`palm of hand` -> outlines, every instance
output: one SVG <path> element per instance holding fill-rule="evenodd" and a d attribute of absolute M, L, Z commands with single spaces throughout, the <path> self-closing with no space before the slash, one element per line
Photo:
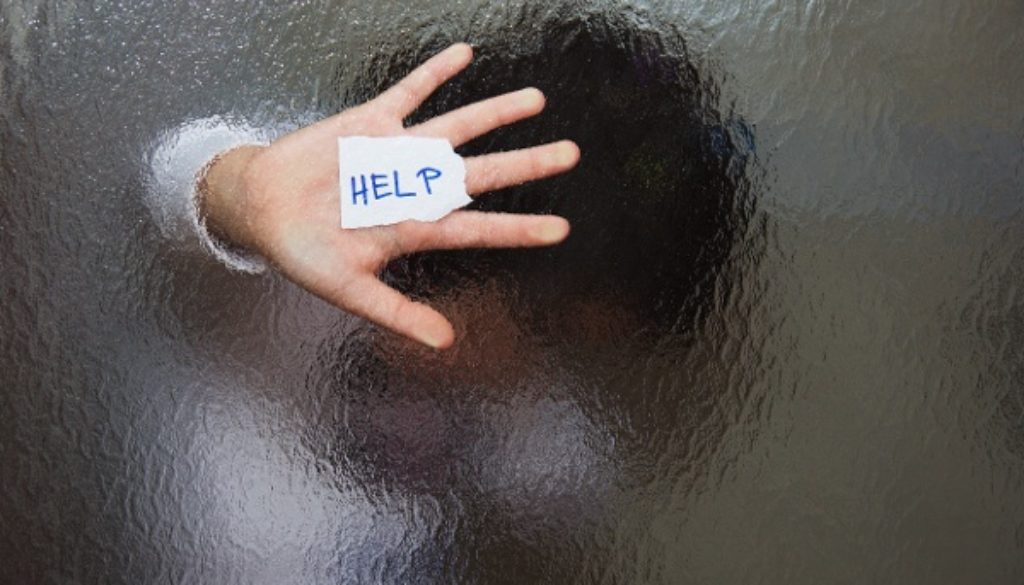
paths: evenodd
<path fill-rule="evenodd" d="M 413 301 L 382 283 L 376 274 L 391 259 L 420 250 L 480 247 L 542 246 L 559 242 L 568 234 L 568 223 L 557 217 L 458 211 L 436 222 L 407 221 L 389 226 L 342 231 L 339 226 L 338 169 L 335 145 L 338 136 L 391 136 L 408 135 L 442 137 L 457 146 L 494 129 L 541 112 L 545 99 L 536 89 L 527 89 L 472 104 L 408 128 L 402 122 L 434 90 L 469 64 L 473 53 L 467 45 L 455 45 L 432 58 L 376 99 L 287 135 L 266 148 L 251 153 L 240 180 L 245 202 L 244 233 L 235 239 L 261 253 L 291 280 L 331 303 L 433 347 L 448 347 L 455 338 L 450 322 L 432 308 Z M 566 141 L 532 148 L 475 157 L 466 160 L 466 188 L 471 195 L 564 172 L 575 165 L 580 153 L 574 144 Z"/>

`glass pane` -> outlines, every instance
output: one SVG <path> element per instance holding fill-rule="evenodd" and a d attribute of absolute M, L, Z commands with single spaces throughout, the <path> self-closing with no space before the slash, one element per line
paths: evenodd
<path fill-rule="evenodd" d="M 0 5 L 0 416 L 0 567 L 9 582 L 410 583 L 841 583 L 1019 583 L 1024 577 L 1024 327 L 1019 281 L 1024 271 L 1024 4 L 993 0 L 912 2 L 479 2 L 406 4 L 330 1 L 60 3 L 20 0 Z M 427 350 L 336 309 L 274 273 L 256 276 L 233 272 L 207 254 L 182 245 L 154 188 L 154 159 L 184 125 L 211 118 L 279 134 L 369 99 L 450 42 L 473 43 L 475 64 L 429 100 L 410 122 L 519 87 L 536 86 L 548 97 L 546 113 L 460 147 L 466 156 L 571 138 L 582 147 L 581 165 L 564 176 L 485 195 L 473 207 L 498 212 L 557 213 L 574 225 L 568 241 L 550 249 L 426 253 L 392 262 L 382 278 L 452 318 L 459 339 L 450 351 Z"/>

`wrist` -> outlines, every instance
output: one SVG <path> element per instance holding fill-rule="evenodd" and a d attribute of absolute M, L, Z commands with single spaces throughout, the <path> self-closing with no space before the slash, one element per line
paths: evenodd
<path fill-rule="evenodd" d="M 234 246 L 258 252 L 258 242 L 249 213 L 251 208 L 248 204 L 249 195 L 244 179 L 246 172 L 253 158 L 267 147 L 255 145 L 244 145 L 229 150 L 214 157 L 200 175 L 197 187 L 199 212 L 211 234 L 216 237 Z"/>

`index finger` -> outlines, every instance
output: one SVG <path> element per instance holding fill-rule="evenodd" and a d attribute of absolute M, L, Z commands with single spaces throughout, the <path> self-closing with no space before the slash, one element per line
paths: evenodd
<path fill-rule="evenodd" d="M 405 118 L 418 107 L 439 87 L 471 63 L 473 55 L 472 47 L 465 43 L 456 43 L 426 61 L 393 86 L 378 96 L 375 100 L 381 107 L 400 118 Z"/>

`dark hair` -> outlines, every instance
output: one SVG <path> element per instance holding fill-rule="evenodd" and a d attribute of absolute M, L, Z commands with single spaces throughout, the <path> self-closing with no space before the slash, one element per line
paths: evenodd
<path fill-rule="evenodd" d="M 582 152 L 581 164 L 567 175 L 484 196 L 472 206 L 484 210 L 558 214 L 570 219 L 573 231 L 566 243 L 546 250 L 483 250 L 425 254 L 393 264 L 384 276 L 411 295 L 428 296 L 484 280 L 502 279 L 514 282 L 519 315 L 557 335 L 574 329 L 551 321 L 552 315 L 580 314 L 574 307 L 594 299 L 627 315 L 638 330 L 659 332 L 690 327 L 714 289 L 714 282 L 750 217 L 751 203 L 745 176 L 753 145 L 751 132 L 742 122 L 722 114 L 717 80 L 699 69 L 681 37 L 650 26 L 635 14 L 579 13 L 565 9 L 523 15 L 521 29 L 480 40 L 474 64 L 430 99 L 416 114 L 414 122 L 480 99 L 529 85 L 538 86 L 548 98 L 547 110 L 539 117 L 497 131 L 459 149 L 465 155 L 512 149 L 565 138 L 578 142 Z M 336 79 L 350 80 L 328 107 L 334 110 L 369 99 L 454 39 L 437 38 L 418 46 L 377 53 L 356 74 L 341 69 Z"/>

